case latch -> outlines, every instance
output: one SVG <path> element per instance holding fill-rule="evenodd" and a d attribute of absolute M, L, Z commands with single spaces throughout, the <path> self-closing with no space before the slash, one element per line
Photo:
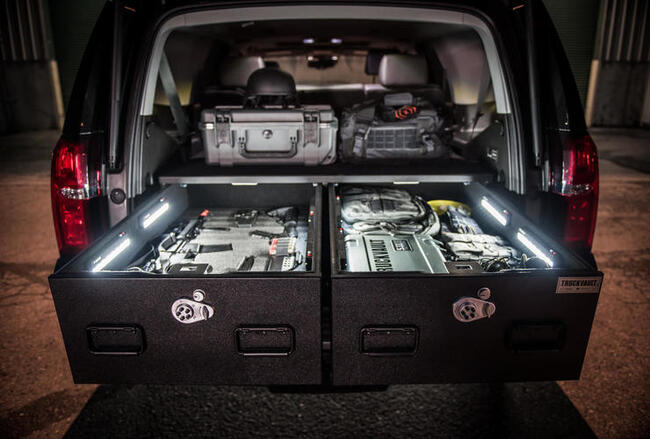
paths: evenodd
<path fill-rule="evenodd" d="M 215 124 L 217 143 L 218 146 L 224 145 L 225 146 L 232 146 L 231 137 L 230 120 L 229 115 L 219 114 L 216 116 L 216 120 Z"/>
<path fill-rule="evenodd" d="M 310 143 L 320 147 L 319 134 L 320 118 L 320 114 L 316 112 L 312 112 L 310 113 L 305 113 L 304 118 L 304 142 L 303 147 Z"/>

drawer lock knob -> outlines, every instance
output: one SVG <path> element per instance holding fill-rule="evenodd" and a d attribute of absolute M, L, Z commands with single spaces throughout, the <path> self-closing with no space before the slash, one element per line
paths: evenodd
<path fill-rule="evenodd" d="M 202 303 L 203 297 L 201 297 L 202 291 L 200 295 L 195 291 L 193 295 L 195 299 L 201 298 L 201 301 L 198 301 L 185 298 L 180 298 L 173 303 L 171 309 L 172 316 L 181 323 L 186 324 L 196 323 L 197 322 L 207 320 L 214 315 L 214 309 L 212 306 Z"/>
<path fill-rule="evenodd" d="M 452 312 L 455 318 L 460 322 L 467 323 L 481 319 L 490 317 L 496 312 L 496 306 L 491 302 L 471 297 L 463 297 L 456 301 L 452 306 Z"/>

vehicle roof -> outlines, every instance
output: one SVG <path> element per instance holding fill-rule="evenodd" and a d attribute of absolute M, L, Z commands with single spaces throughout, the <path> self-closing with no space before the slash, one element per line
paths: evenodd
<path fill-rule="evenodd" d="M 420 0 L 385 0 L 363 1 L 337 0 L 318 1 L 310 0 L 237 0 L 219 1 L 197 0 L 146 0 L 140 6 L 148 10 L 148 15 L 153 18 L 178 8 L 199 7 L 260 6 L 271 6 L 305 4 L 313 4 L 349 5 L 388 6 L 415 7 L 420 6 L 454 8 L 470 8 L 491 15 L 504 12 L 504 7 L 509 9 L 510 5 L 518 2 L 511 0 L 464 0 L 442 1 Z M 129 4 L 129 0 L 124 1 Z"/>

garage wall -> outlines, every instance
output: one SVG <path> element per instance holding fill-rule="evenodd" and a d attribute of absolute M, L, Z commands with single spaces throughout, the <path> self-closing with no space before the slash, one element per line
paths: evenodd
<path fill-rule="evenodd" d="M 47 9 L 47 2 L 43 0 L 0 0 L 0 133 L 61 128 L 63 119 L 63 109 L 56 62 L 54 56 Z"/>
<path fill-rule="evenodd" d="M 588 95 L 586 116 L 588 124 L 595 126 L 614 126 L 631 127 L 649 125 L 650 79 L 650 0 L 602 0 L 602 4 L 594 57 L 591 68 L 592 76 Z"/>
<path fill-rule="evenodd" d="M 59 73 L 64 104 L 66 108 L 72 89 L 78 68 L 85 48 L 92 31 L 106 0 L 50 0 L 50 18 L 56 56 L 59 68 Z"/>

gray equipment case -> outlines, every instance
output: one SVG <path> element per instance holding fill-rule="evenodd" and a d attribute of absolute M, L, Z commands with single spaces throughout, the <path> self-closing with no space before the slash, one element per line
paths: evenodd
<path fill-rule="evenodd" d="M 244 165 L 265 165 L 290 164 L 311 166 L 331 164 L 336 158 L 336 145 L 338 122 L 331 107 L 326 105 L 315 105 L 291 108 L 242 109 L 242 107 L 218 107 L 202 111 L 200 127 L 207 163 L 223 166 Z"/>

